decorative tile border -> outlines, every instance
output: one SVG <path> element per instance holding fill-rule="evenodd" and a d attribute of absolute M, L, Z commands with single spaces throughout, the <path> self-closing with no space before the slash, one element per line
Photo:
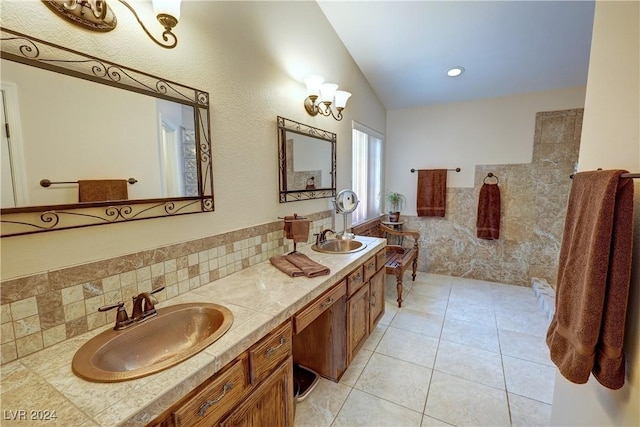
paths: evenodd
<path fill-rule="evenodd" d="M 98 307 L 124 301 L 128 311 L 132 308 L 131 297 L 142 292 L 149 292 L 163 286 L 166 288 L 155 295 L 159 301 L 165 301 L 238 271 L 267 260 L 272 256 L 294 249 L 292 242 L 284 238 L 282 220 L 191 241 L 80 265 L 4 281 L 0 283 L 0 351 L 2 364 L 26 356 L 42 349 L 115 321 L 115 312 L 97 312 Z M 312 220 L 310 237 L 326 228 L 332 228 L 334 220 L 332 210 L 306 216 Z"/>

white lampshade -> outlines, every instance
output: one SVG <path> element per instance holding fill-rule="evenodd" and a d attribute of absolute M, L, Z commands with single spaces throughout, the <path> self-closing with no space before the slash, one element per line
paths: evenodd
<path fill-rule="evenodd" d="M 320 88 L 320 101 L 323 102 L 333 102 L 334 96 L 338 87 L 338 85 L 337 84 L 329 83 L 324 83 Z"/>
<path fill-rule="evenodd" d="M 335 92 L 335 104 L 336 108 L 345 108 L 347 102 L 349 98 L 352 94 L 349 92 L 339 90 Z"/>
<path fill-rule="evenodd" d="M 162 14 L 166 14 L 172 16 L 178 21 L 180 17 L 180 6 L 181 0 L 152 0 L 154 11 L 157 15 Z"/>
<path fill-rule="evenodd" d="M 320 95 L 320 90 L 321 86 L 324 81 L 324 77 L 317 75 L 311 75 L 304 79 L 306 85 L 307 91 L 307 95 L 309 96 L 313 95 L 318 96 Z"/>

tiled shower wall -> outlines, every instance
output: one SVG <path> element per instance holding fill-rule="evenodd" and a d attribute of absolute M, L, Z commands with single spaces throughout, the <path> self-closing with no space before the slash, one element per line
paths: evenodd
<path fill-rule="evenodd" d="M 223 277 L 269 259 L 273 255 L 281 254 L 292 249 L 292 242 L 284 238 L 282 220 L 192 241 L 67 268 L 4 281 L 0 283 L 1 347 L 1 363 L 16 359 L 115 321 L 115 310 L 107 312 L 98 312 L 98 307 L 126 301 L 127 312 L 131 312 L 131 297 L 142 292 L 149 292 L 163 286 L 166 288 L 155 295 L 160 302 L 170 299 Z M 310 236 L 334 225 L 332 210 L 308 216 L 312 221 Z"/>
<path fill-rule="evenodd" d="M 533 158 L 531 164 L 476 165 L 474 188 L 448 188 L 446 217 L 438 219 L 403 215 L 406 229 L 418 230 L 421 234 L 420 251 L 418 270 L 524 286 L 529 286 L 533 277 L 545 279 L 551 284 L 555 284 L 567 202 L 571 184 L 570 176 L 573 172 L 578 159 L 583 109 L 537 113 L 535 128 Z M 478 198 L 481 185 L 490 171 L 498 177 L 501 194 L 501 212 L 500 239 L 493 242 L 476 238 L 476 223 Z"/>

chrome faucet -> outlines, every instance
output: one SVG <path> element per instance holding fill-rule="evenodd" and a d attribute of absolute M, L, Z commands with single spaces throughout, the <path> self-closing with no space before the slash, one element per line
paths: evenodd
<path fill-rule="evenodd" d="M 325 243 L 327 239 L 326 238 L 327 233 L 331 233 L 335 234 L 335 231 L 334 231 L 330 229 L 325 229 L 320 233 L 316 235 L 316 244 L 317 246 L 321 245 Z"/>
<path fill-rule="evenodd" d="M 126 328 L 136 323 L 144 320 L 157 314 L 155 306 L 158 302 L 156 298 L 152 294 L 162 291 L 164 286 L 150 292 L 143 292 L 136 296 L 132 297 L 133 303 L 133 308 L 131 317 L 128 316 L 126 310 L 122 301 L 116 304 L 100 307 L 99 306 L 98 311 L 102 312 L 117 308 L 116 320 L 114 330 L 118 331 Z"/>

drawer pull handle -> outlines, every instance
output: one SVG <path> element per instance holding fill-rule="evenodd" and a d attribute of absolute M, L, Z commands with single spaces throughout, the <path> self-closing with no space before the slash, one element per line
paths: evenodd
<path fill-rule="evenodd" d="M 232 382 L 228 382 L 223 386 L 223 390 L 221 395 L 216 398 L 212 400 L 208 400 L 202 404 L 199 410 L 199 416 L 203 418 L 208 408 L 213 405 L 219 402 L 223 399 L 227 392 L 231 390 L 233 386 Z"/>
<path fill-rule="evenodd" d="M 333 297 L 330 297 L 329 299 L 321 304 L 321 308 L 324 309 L 332 304 L 333 304 L 334 300 Z"/>
<path fill-rule="evenodd" d="M 370 301 L 370 305 L 374 307 L 376 306 L 376 293 L 372 293 L 371 296 Z"/>
<path fill-rule="evenodd" d="M 283 336 L 280 338 L 279 345 L 271 347 L 265 351 L 267 352 L 265 353 L 266 357 L 270 357 L 273 353 L 274 352 L 281 347 L 287 342 L 286 338 Z"/>

